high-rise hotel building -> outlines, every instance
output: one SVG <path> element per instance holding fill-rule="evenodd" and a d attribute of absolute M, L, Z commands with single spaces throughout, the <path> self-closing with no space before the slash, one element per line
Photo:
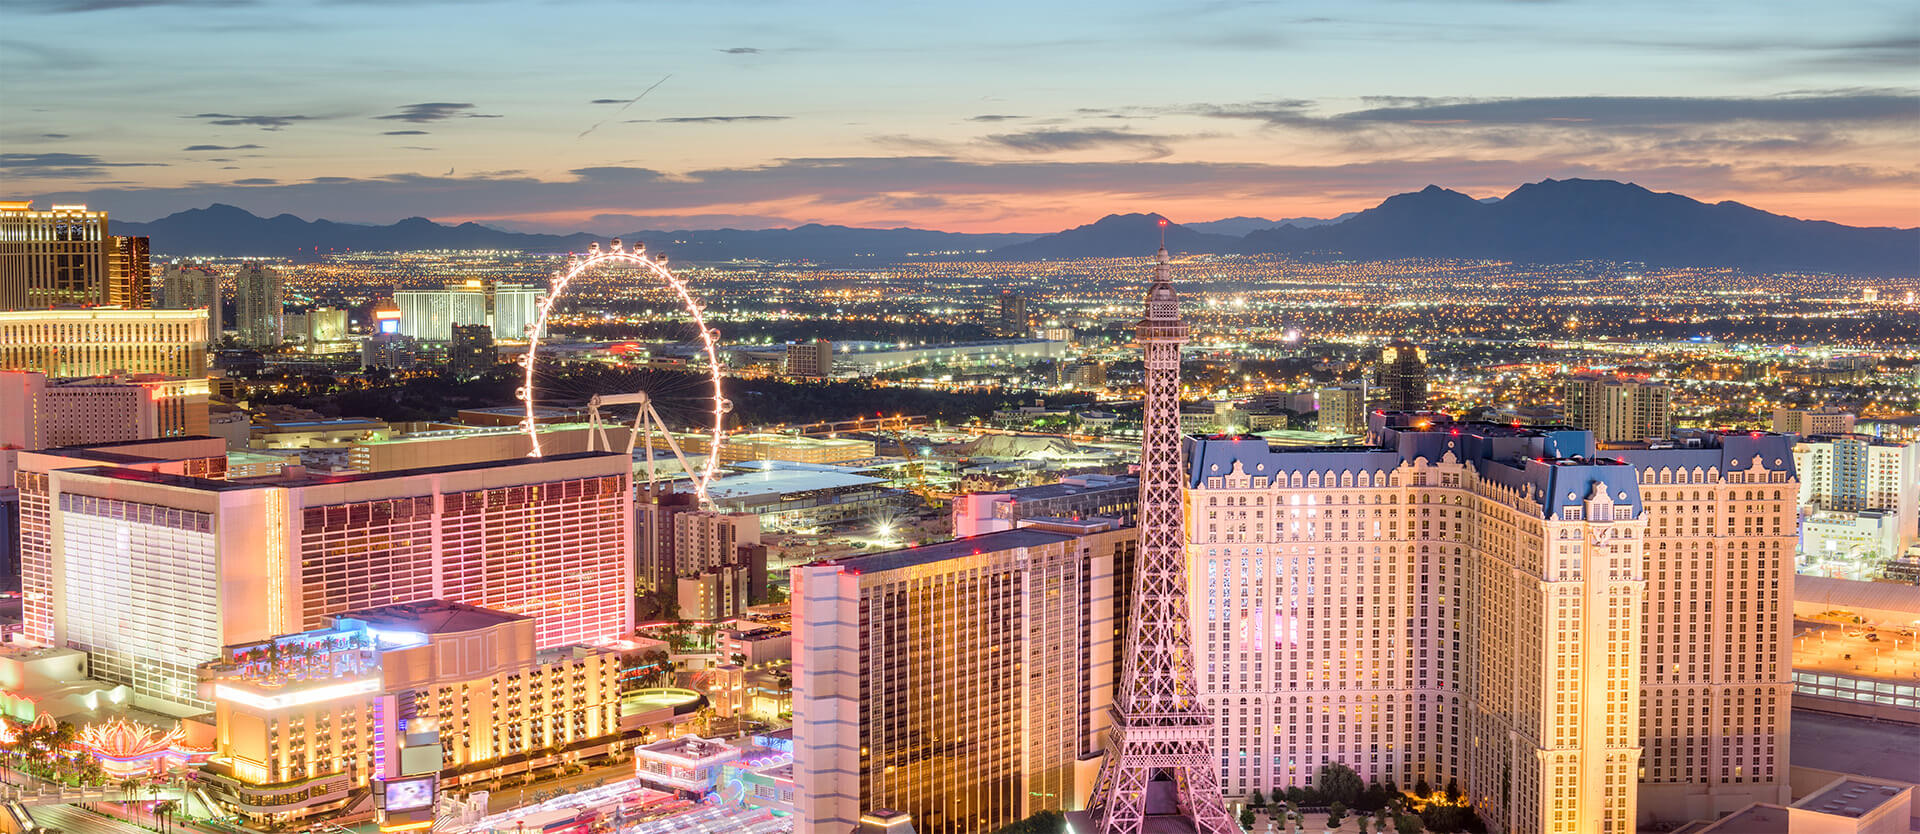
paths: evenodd
<path fill-rule="evenodd" d="M 223 443 L 210 439 L 21 453 L 15 481 L 21 493 L 24 637 L 33 643 L 87 650 L 95 677 L 130 686 L 137 697 L 206 708 L 194 687 L 193 667 L 216 658 L 221 647 L 319 627 L 342 612 L 433 598 L 534 617 L 535 645 L 544 648 L 619 638 L 632 627 L 630 463 L 624 454 L 586 453 L 378 473 L 317 476 L 291 469 L 280 477 L 225 481 Z"/>
<path fill-rule="evenodd" d="M 1042 810 L 1084 809 L 1103 754 L 1126 602 L 1124 595 L 1136 545 L 1133 528 L 1111 529 L 1105 521 L 1032 520 L 1021 528 L 885 553 L 839 559 L 793 569 L 794 784 L 797 834 L 838 833 L 857 828 L 862 813 L 879 807 L 906 811 L 922 834 L 992 831 Z"/>
<path fill-rule="evenodd" d="M 85 205 L 55 205 L 43 210 L 32 209 L 31 201 L 0 201 L 0 310 L 27 310 L 66 306 L 114 305 L 127 308 L 151 307 L 151 279 L 147 237 L 111 236 L 107 212 L 88 209 Z"/>
<path fill-rule="evenodd" d="M 107 376 L 119 372 L 202 379 L 207 376 L 208 316 L 203 310 L 87 309 L 0 311 L 0 370 L 38 371 L 54 378 Z"/>
<path fill-rule="evenodd" d="M 1596 454 L 1589 431 L 1450 422 L 1439 414 L 1374 413 L 1369 447 L 1294 449 L 1243 438 L 1189 441 L 1188 532 L 1201 692 L 1218 714 L 1223 789 L 1230 795 L 1310 784 L 1321 765 L 1340 761 L 1370 780 L 1438 784 L 1457 779 L 1482 817 L 1506 832 L 1632 832 L 1640 821 L 1708 818 L 1753 802 L 1785 799 L 1794 469 L 1786 438 L 1775 435 L 1708 435 L 1687 446 Z"/>
<path fill-rule="evenodd" d="M 1428 367 L 1425 350 L 1404 339 L 1396 339 L 1383 346 L 1375 370 L 1377 385 L 1388 409 L 1396 411 L 1418 411 L 1428 407 L 1429 393 Z"/>
<path fill-rule="evenodd" d="M 1571 378 L 1564 384 L 1563 411 L 1566 421 L 1573 426 L 1591 431 L 1597 442 L 1604 444 L 1630 442 L 1667 437 L 1672 429 L 1670 414 L 1672 389 L 1662 384 L 1588 374 Z"/>
<path fill-rule="evenodd" d="M 235 325 L 239 344 L 251 346 L 276 346 L 285 340 L 284 284 L 280 272 L 274 268 L 254 261 L 242 265 L 235 275 L 236 320 Z"/>

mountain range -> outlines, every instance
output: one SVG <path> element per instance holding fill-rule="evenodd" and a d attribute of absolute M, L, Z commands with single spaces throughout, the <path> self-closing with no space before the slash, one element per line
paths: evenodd
<path fill-rule="evenodd" d="M 908 228 L 878 229 L 812 224 L 789 229 L 640 231 L 626 237 L 683 261 L 708 262 L 749 259 L 848 264 L 875 264 L 932 257 L 1022 260 L 1135 256 L 1147 252 L 1164 237 L 1170 251 L 1370 259 L 1436 257 L 1559 263 L 1587 260 L 1633 261 L 1662 266 L 1729 267 L 1761 272 L 1804 271 L 1907 276 L 1920 275 L 1920 229 L 1866 228 L 1775 215 L 1735 202 L 1708 203 L 1610 180 L 1547 180 L 1522 186 L 1500 199 L 1480 199 L 1436 186 L 1389 197 L 1374 208 L 1329 219 L 1236 217 L 1186 225 L 1161 222 L 1158 214 L 1120 214 L 1052 234 L 967 234 Z M 173 255 L 311 256 L 346 250 L 512 249 L 545 252 L 581 251 L 604 235 L 516 234 L 469 222 L 448 226 L 417 217 L 382 226 L 306 220 L 287 214 L 264 219 L 231 205 L 217 204 L 142 223 L 114 223 L 114 233 L 150 236 L 154 252 Z"/>
<path fill-rule="evenodd" d="M 487 249 L 550 252 L 584 251 L 592 242 L 607 243 L 607 236 L 583 233 L 560 235 L 509 232 L 470 222 L 449 226 L 414 216 L 390 225 L 360 225 L 323 220 L 307 221 L 287 213 L 264 219 L 232 205 L 214 204 L 206 208 L 178 212 L 148 223 L 112 223 L 115 234 L 149 236 L 157 252 L 173 255 L 312 256 L 341 251 L 409 251 L 455 249 Z M 905 228 L 871 229 L 811 224 L 790 229 L 638 231 L 622 239 L 641 242 L 678 260 L 717 261 L 736 259 L 811 260 L 833 263 L 894 261 L 929 253 L 982 253 L 1039 236 L 1031 234 L 968 234 Z"/>
<path fill-rule="evenodd" d="M 1731 201 L 1709 204 L 1676 194 L 1653 192 L 1636 185 L 1602 180 L 1548 180 L 1521 186 L 1495 203 L 1484 203 L 1436 186 L 1396 196 L 1339 224 L 1309 228 L 1285 227 L 1249 233 L 1241 241 L 1240 252 L 1293 254 L 1334 253 L 1357 260 L 1414 257 L 1481 258 L 1540 263 L 1560 263 L 1590 259 L 1639 262 L 1669 266 L 1726 267 L 1765 272 L 1808 271 L 1882 275 L 1920 275 L 1920 229 L 1865 228 L 1785 217 Z"/>

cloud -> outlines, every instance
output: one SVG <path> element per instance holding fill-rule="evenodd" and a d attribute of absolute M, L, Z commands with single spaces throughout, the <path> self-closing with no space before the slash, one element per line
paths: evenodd
<path fill-rule="evenodd" d="M 410 173 L 371 177 L 325 177 L 273 186 L 194 185 L 171 188 L 82 188 L 40 195 L 42 199 L 114 205 L 123 218 L 155 217 L 220 200 L 256 211 L 364 222 L 390 222 L 409 216 L 537 223 L 551 230 L 576 230 L 594 214 L 670 217 L 745 213 L 800 221 L 997 226 L 1057 228 L 1063 218 L 1081 222 L 1112 211 L 1150 209 L 1203 212 L 1238 203 L 1236 210 L 1260 214 L 1306 196 L 1348 210 L 1371 206 L 1385 196 L 1437 183 L 1478 196 L 1502 195 L 1518 184 L 1548 177 L 1616 178 L 1704 199 L 1737 199 L 1780 212 L 1779 194 L 1827 194 L 1857 203 L 1863 184 L 1885 191 L 1920 186 L 1920 169 L 1861 166 L 1762 165 L 1677 161 L 1671 153 L 1636 158 L 1493 160 L 1452 156 L 1404 157 L 1331 165 L 1149 161 L 986 160 L 936 156 L 794 158 L 758 165 L 669 172 L 628 166 L 582 167 L 554 180 L 524 174 L 433 176 Z"/>
<path fill-rule="evenodd" d="M 104 175 L 109 168 L 144 167 L 166 167 L 166 163 L 134 162 L 106 162 L 96 155 L 58 152 L 48 153 L 0 153 L 0 170 L 9 170 L 20 176 L 49 179 L 82 179 Z"/>
<path fill-rule="evenodd" d="M 685 117 L 672 117 L 656 119 L 625 120 L 629 123 L 644 123 L 649 122 L 679 124 L 714 123 L 752 122 L 777 121 L 787 120 L 792 117 L 781 115 L 746 115 L 724 116 L 713 116 Z"/>
<path fill-rule="evenodd" d="M 425 135 L 429 135 L 429 131 L 417 130 L 398 130 L 394 131 L 386 131 L 381 135 L 394 136 Z"/>
<path fill-rule="evenodd" d="M 257 0 L 30 0 L 17 5 L 27 10 L 44 13 L 75 13 L 163 7 L 198 8 L 222 8 L 255 5 Z"/>
<path fill-rule="evenodd" d="M 983 142 L 1027 153 L 1049 153 L 1086 150 L 1110 147 L 1128 148 L 1147 152 L 1154 159 L 1172 154 L 1167 142 L 1183 137 L 1134 133 L 1129 131 L 1094 128 L 1090 129 L 1044 129 L 1008 134 L 997 134 L 984 137 Z"/>
<path fill-rule="evenodd" d="M 182 117 L 186 118 L 207 120 L 210 124 L 222 126 L 250 126 L 259 127 L 265 130 L 275 131 L 291 125 L 296 122 L 314 120 L 320 117 L 304 115 L 241 115 L 218 113 L 203 113 Z"/>
<path fill-rule="evenodd" d="M 1803 64 L 1822 69 L 1870 69 L 1893 68 L 1909 73 L 1916 65 L 1916 55 L 1920 55 L 1920 34 L 1904 34 L 1880 38 L 1836 44 L 1831 47 L 1811 50 L 1812 54 L 1802 59 Z"/>
<path fill-rule="evenodd" d="M 70 134 L 58 133 L 43 133 L 40 138 L 53 140 L 70 138 Z"/>
<path fill-rule="evenodd" d="M 401 106 L 399 113 L 372 117 L 377 120 L 396 120 L 411 123 L 430 123 L 458 117 L 475 118 L 499 118 L 499 115 L 471 113 L 467 112 L 476 106 L 472 103 L 448 102 L 427 102 Z"/>
<path fill-rule="evenodd" d="M 1920 113 L 1920 94 L 1906 90 L 1865 89 L 1800 92 L 1761 97 L 1703 97 L 1597 96 L 1453 99 L 1378 96 L 1365 99 L 1372 107 L 1326 116 L 1312 116 L 1313 101 L 1283 100 L 1224 105 L 1197 105 L 1177 109 L 1188 114 L 1217 118 L 1264 121 L 1268 125 L 1350 130 L 1382 125 L 1427 126 L 1496 126 L 1529 125 L 1603 127 L 1636 127 L 1727 124 L 1745 122 L 1781 123 L 1882 122 L 1910 121 Z"/>
<path fill-rule="evenodd" d="M 1601 96 L 1460 100 L 1430 100 L 1351 112 L 1335 117 L 1341 120 L 1363 122 L 1509 124 L 1560 122 L 1613 126 L 1634 125 L 1719 124 L 1744 121 L 1765 122 L 1910 121 L 1920 114 L 1920 93 L 1876 90 L 1738 98 L 1730 97 L 1647 97 Z"/>
<path fill-rule="evenodd" d="M 245 150 L 252 149 L 260 149 L 264 147 L 256 144 L 246 144 L 231 146 L 224 146 L 208 144 L 196 144 L 184 148 L 183 151 L 188 152 Z"/>
<path fill-rule="evenodd" d="M 603 230 L 613 234 L 639 230 L 671 231 L 726 228 L 749 229 L 783 228 L 797 225 L 801 222 L 786 216 L 725 213 L 677 214 L 600 213 L 588 218 L 587 222 L 596 231 Z"/>
<path fill-rule="evenodd" d="M 759 54 L 763 51 L 759 48 L 749 47 L 733 47 L 729 48 L 718 49 L 717 51 L 727 54 L 739 55 L 746 54 Z"/>
<path fill-rule="evenodd" d="M 604 99 L 595 99 L 590 102 L 591 104 L 602 105 L 623 104 L 627 103 L 628 99 Z"/>
<path fill-rule="evenodd" d="M 35 71 L 65 73 L 98 67 L 102 62 L 93 52 L 51 45 L 34 40 L 6 38 L 0 40 L 0 48 L 17 52 L 33 60 L 17 62 L 20 66 L 12 69 L 16 74 Z"/>
<path fill-rule="evenodd" d="M 1023 119 L 1028 117 L 1015 115 L 991 114 L 983 114 L 969 117 L 967 121 L 982 122 L 989 122 L 989 123 Z"/>
<path fill-rule="evenodd" d="M 244 178 L 232 181 L 234 185 L 253 186 L 264 186 L 277 185 L 280 181 L 270 178 Z"/>

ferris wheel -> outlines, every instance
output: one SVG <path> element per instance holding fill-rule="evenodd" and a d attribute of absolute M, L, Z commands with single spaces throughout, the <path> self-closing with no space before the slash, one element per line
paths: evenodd
<path fill-rule="evenodd" d="M 588 401 L 589 413 L 588 449 L 613 451 L 616 443 L 609 440 L 607 426 L 624 427 L 622 420 L 612 419 L 605 413 L 630 406 L 635 411 L 624 446 L 630 456 L 637 446 L 643 447 L 649 488 L 658 486 L 655 452 L 664 446 L 680 465 L 701 505 L 711 505 L 708 488 L 718 469 L 725 420 L 732 404 L 724 397 L 716 345 L 717 331 L 707 326 L 702 305 L 691 294 L 686 283 L 668 269 L 666 255 L 648 256 L 643 243 L 635 243 L 630 251 L 616 237 L 605 251 L 595 241 L 584 256 L 570 253 L 565 268 L 554 272 L 550 291 L 539 300 L 534 323 L 528 328 L 528 348 L 521 360 L 524 378 L 516 393 L 525 411 L 521 427 L 530 440 L 529 457 L 543 456 L 538 414 L 541 391 L 539 350 L 556 305 L 571 284 L 603 266 L 626 267 L 658 281 L 684 313 L 691 332 L 684 341 L 694 355 L 682 382 L 670 394 L 644 390 L 594 393 Z M 690 464 L 683 438 L 705 456 L 699 465 Z M 695 367 L 704 359 L 704 368 Z"/>

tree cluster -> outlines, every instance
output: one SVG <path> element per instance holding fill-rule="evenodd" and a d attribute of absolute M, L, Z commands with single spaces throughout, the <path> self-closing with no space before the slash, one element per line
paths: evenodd
<path fill-rule="evenodd" d="M 1038 812 L 1029 817 L 1002 827 L 992 834 L 1064 834 L 1066 827 L 1066 820 L 1064 814 L 1058 811 L 1048 810 Z"/>

